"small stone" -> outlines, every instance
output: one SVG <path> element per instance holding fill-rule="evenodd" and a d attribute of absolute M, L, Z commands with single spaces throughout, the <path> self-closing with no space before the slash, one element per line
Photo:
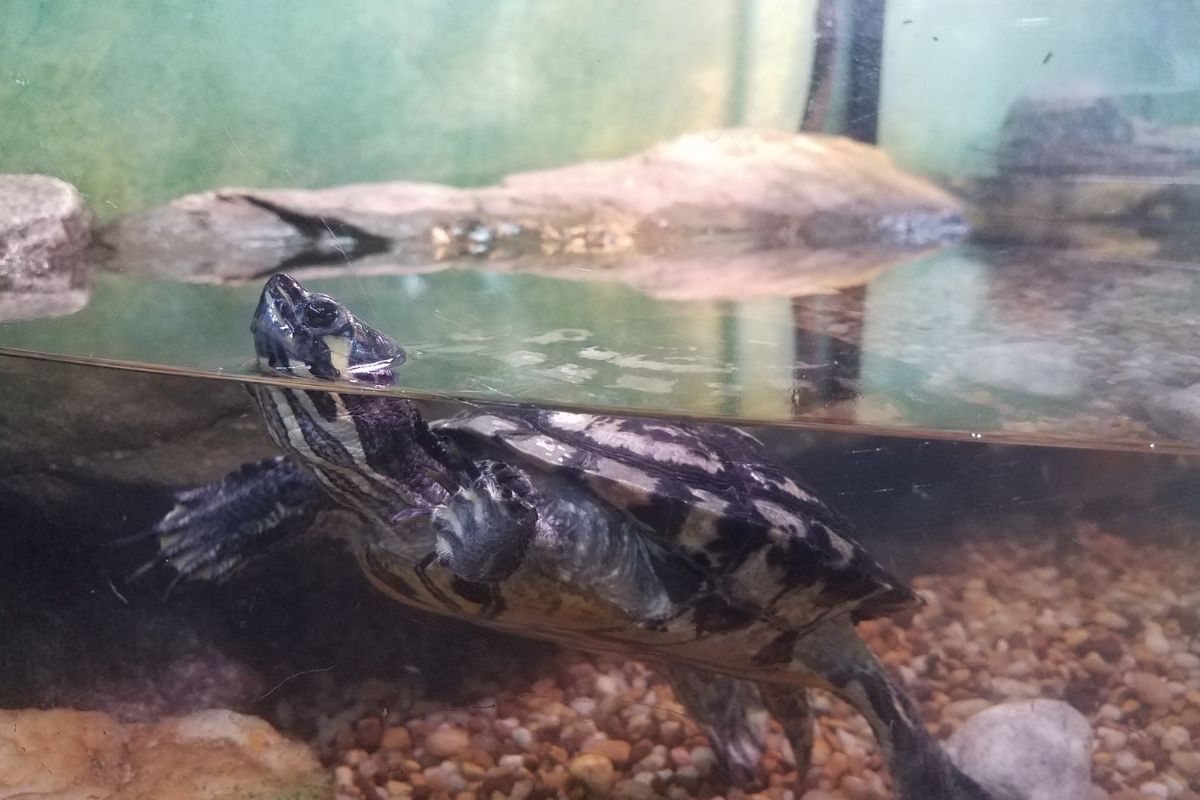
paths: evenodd
<path fill-rule="evenodd" d="M 576 756 L 567 766 L 570 776 L 581 782 L 592 791 L 601 794 L 605 794 L 611 791 L 615 777 L 615 769 L 612 761 L 601 755 L 593 753 L 587 753 Z"/>
<path fill-rule="evenodd" d="M 992 704 L 988 701 L 983 699 L 974 698 L 954 701 L 946 705 L 943 710 L 943 715 L 959 719 L 966 719 L 979 712 L 987 708 Z"/>
<path fill-rule="evenodd" d="M 517 754 L 504 754 L 498 760 L 498 766 L 506 770 L 513 771 L 524 767 L 524 756 Z"/>
<path fill-rule="evenodd" d="M 1081 662 L 1085 670 L 1094 675 L 1105 676 L 1113 673 L 1114 667 L 1110 664 L 1097 652 L 1093 650 L 1087 652 Z"/>
<path fill-rule="evenodd" d="M 378 748 L 381 742 L 383 731 L 382 720 L 374 715 L 360 719 L 355 725 L 355 739 L 359 747 L 368 751 L 372 751 Z"/>
<path fill-rule="evenodd" d="M 618 767 L 629 763 L 633 746 L 624 740 L 610 739 L 602 739 L 587 743 L 582 749 L 582 752 L 595 754 L 603 756 L 611 761 Z"/>
<path fill-rule="evenodd" d="M 677 766 L 684 766 L 690 764 L 690 754 L 688 750 L 682 747 L 674 747 L 669 752 L 670 761 Z"/>
<path fill-rule="evenodd" d="M 595 699 L 588 697 L 579 697 L 570 701 L 570 707 L 579 717 L 590 718 L 595 711 L 596 705 Z"/>
<path fill-rule="evenodd" d="M 864 779 L 856 775 L 848 775 L 842 779 L 840 786 L 841 790 L 846 794 L 848 800 L 870 800 L 874 794 L 871 788 Z"/>
<path fill-rule="evenodd" d="M 1123 750 L 1116 753 L 1113 762 L 1114 766 L 1120 771 L 1127 774 L 1135 771 L 1141 767 L 1141 760 L 1132 751 Z"/>
<path fill-rule="evenodd" d="M 630 780 L 623 780 L 616 784 L 616 789 L 613 796 L 622 800 L 658 800 L 662 797 L 649 782 L 636 779 Z"/>
<path fill-rule="evenodd" d="M 1176 666 L 1186 670 L 1200 670 L 1200 657 L 1192 653 L 1183 652 L 1173 654 L 1172 659 Z"/>
<path fill-rule="evenodd" d="M 682 766 L 674 772 L 674 781 L 690 792 L 695 792 L 700 783 L 700 776 L 699 772 L 694 765 L 689 765 Z"/>
<path fill-rule="evenodd" d="M 518 727 L 513 731 L 511 736 L 513 743 L 523 750 L 527 751 L 531 749 L 535 742 L 532 732 L 524 727 Z"/>
<path fill-rule="evenodd" d="M 482 781 L 487 774 L 487 770 L 478 764 L 468 761 L 461 764 L 460 769 L 462 776 L 469 781 Z"/>
<path fill-rule="evenodd" d="M 715 752 L 711 747 L 705 746 L 697 746 L 691 750 L 690 756 L 692 765 L 696 766 L 701 776 L 707 777 L 718 766 L 718 762 Z"/>
<path fill-rule="evenodd" d="M 1183 750 L 1190 743 L 1191 737 L 1189 731 L 1183 727 L 1178 725 L 1174 725 L 1169 727 L 1159 740 L 1163 748 L 1169 751 Z"/>
<path fill-rule="evenodd" d="M 408 729 L 402 726 L 398 726 L 387 728 L 383 733 L 380 742 L 381 749 L 390 750 L 399 750 L 406 751 L 410 749 L 412 744 L 412 738 Z"/>
<path fill-rule="evenodd" d="M 466 730 L 453 726 L 448 725 L 439 728 L 430 733 L 425 739 L 424 746 L 429 753 L 441 757 L 449 757 L 469 748 L 470 744 L 470 737 Z"/>
<path fill-rule="evenodd" d="M 367 752 L 361 749 L 356 748 L 350 750 L 343 754 L 342 758 L 344 763 L 352 767 L 356 767 L 364 761 L 368 760 L 370 756 Z"/>
<path fill-rule="evenodd" d="M 611 697 L 616 695 L 620 690 L 616 681 L 610 675 L 601 674 L 596 679 L 594 686 L 596 692 L 603 697 Z"/>
<path fill-rule="evenodd" d="M 843 796 L 832 792 L 821 789 L 811 789 L 802 796 L 800 800 L 846 800 Z"/>
<path fill-rule="evenodd" d="M 1171 691 L 1166 681 L 1158 675 L 1146 672 L 1135 672 L 1130 677 L 1128 684 L 1134 695 L 1142 702 L 1153 707 L 1164 707 L 1169 705 L 1171 701 Z"/>
<path fill-rule="evenodd" d="M 1130 625 L 1126 618 L 1108 609 L 1105 609 L 1098 612 L 1093 618 L 1094 623 L 1113 630 L 1124 630 Z"/>
<path fill-rule="evenodd" d="M 681 744 L 685 736 L 685 732 L 682 723 L 677 720 L 668 720 L 661 723 L 659 727 L 659 738 L 663 744 L 672 747 Z"/>
<path fill-rule="evenodd" d="M 1123 732 L 1112 728 L 1104 727 L 1097 728 L 1097 735 L 1103 743 L 1106 750 L 1111 753 L 1121 750 L 1127 743 L 1129 737 Z"/>
<path fill-rule="evenodd" d="M 950 738 L 946 749 L 954 763 L 997 797 L 1015 797 L 1024 800 L 1086 800 L 1091 785 L 1092 731 L 1085 717 L 1064 701 L 1036 699 L 997 705 L 975 714 Z"/>
<path fill-rule="evenodd" d="M 1170 753 L 1169 757 L 1171 764 L 1187 775 L 1193 777 L 1200 776 L 1200 753 L 1188 751 L 1176 751 Z"/>
<path fill-rule="evenodd" d="M 1148 650 L 1155 655 L 1160 656 L 1168 655 L 1171 651 L 1170 644 L 1163 632 L 1162 627 L 1157 624 L 1149 621 L 1146 625 L 1143 636 L 1143 642 Z"/>
<path fill-rule="evenodd" d="M 1168 788 L 1165 784 L 1155 781 L 1149 781 L 1141 784 L 1138 789 L 1142 794 L 1157 800 L 1168 800 L 1169 794 Z"/>

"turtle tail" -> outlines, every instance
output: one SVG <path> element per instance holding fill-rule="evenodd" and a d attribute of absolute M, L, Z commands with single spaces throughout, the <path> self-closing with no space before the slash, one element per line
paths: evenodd
<path fill-rule="evenodd" d="M 169 565 L 176 574 L 169 587 L 186 580 L 223 580 L 258 557 L 303 533 L 319 512 L 331 505 L 326 494 L 312 476 L 292 461 L 281 456 L 245 464 L 215 482 L 175 494 L 175 505 L 147 534 L 158 542 L 157 556 L 134 572 L 129 579 L 134 580 L 164 564 Z"/>
<path fill-rule="evenodd" d="M 876 737 L 892 778 L 896 800 L 994 800 L 982 787 L 955 766 L 921 720 L 919 713 L 902 686 L 888 673 L 847 621 L 831 621 L 798 641 L 787 671 L 801 674 L 809 683 L 814 678 L 855 707 L 868 721 Z"/>

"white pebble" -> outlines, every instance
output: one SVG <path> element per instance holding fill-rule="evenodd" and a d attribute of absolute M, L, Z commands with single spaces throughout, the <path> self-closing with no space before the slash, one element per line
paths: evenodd
<path fill-rule="evenodd" d="M 589 697 L 574 698 L 570 703 L 571 708 L 581 717 L 590 718 L 594 712 L 596 707 L 596 701 Z"/>
<path fill-rule="evenodd" d="M 1110 753 L 1114 753 L 1120 750 L 1127 744 L 1128 738 L 1127 734 L 1122 731 L 1106 727 L 1100 727 L 1097 731 L 1097 735 L 1103 742 L 1106 750 Z"/>
<path fill-rule="evenodd" d="M 695 765 L 702 776 L 708 776 L 717 765 L 717 759 L 714 751 L 710 747 L 704 746 L 697 746 L 691 750 L 691 763 Z"/>
<path fill-rule="evenodd" d="M 1151 622 L 1147 622 L 1143 637 L 1144 643 L 1147 649 L 1152 653 L 1159 656 L 1165 656 L 1171 652 L 1170 644 L 1163 632 L 1162 628 L 1158 624 Z"/>
<path fill-rule="evenodd" d="M 1185 728 L 1178 725 L 1173 725 L 1163 734 L 1160 740 L 1162 747 L 1169 751 L 1182 750 L 1190 743 L 1190 732 Z"/>
<path fill-rule="evenodd" d="M 511 770 L 515 770 L 524 767 L 524 756 L 517 754 L 508 754 L 500 756 L 497 762 L 498 766 Z"/>
<path fill-rule="evenodd" d="M 1184 652 L 1174 653 L 1172 658 L 1177 667 L 1187 670 L 1195 670 L 1200 669 L 1200 657 L 1192 653 Z"/>
<path fill-rule="evenodd" d="M 1115 755 L 1114 764 L 1120 772 L 1131 773 L 1138 769 L 1141 763 L 1140 759 L 1133 753 L 1124 749 Z"/>
<path fill-rule="evenodd" d="M 512 732 L 512 741 L 520 748 L 527 751 L 531 749 L 535 742 L 533 735 L 527 728 L 519 727 Z"/>
<path fill-rule="evenodd" d="M 1091 785 L 1091 757 L 1093 746 L 1093 734 L 1086 718 L 1065 702 L 1037 698 L 1031 701 L 1005 703 L 974 714 L 949 740 L 946 750 L 953 762 L 997 797 L 1018 797 L 1027 800 L 1084 800 Z"/>
<path fill-rule="evenodd" d="M 1165 784 L 1155 781 L 1151 781 L 1142 784 L 1137 788 L 1141 793 L 1160 800 L 1168 800 L 1169 796 L 1169 789 Z"/>
<path fill-rule="evenodd" d="M 605 674 L 601 674 L 596 678 L 595 685 L 595 691 L 603 697 L 610 697 L 619 693 L 619 688 L 615 679 L 610 676 Z"/>

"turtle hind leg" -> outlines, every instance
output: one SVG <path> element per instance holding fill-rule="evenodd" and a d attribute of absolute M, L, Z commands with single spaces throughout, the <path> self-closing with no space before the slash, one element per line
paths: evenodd
<path fill-rule="evenodd" d="M 808 771 L 813 747 L 815 719 L 810 706 L 808 692 L 802 688 L 775 684 L 761 683 L 759 688 L 768 711 L 781 725 L 792 749 L 795 767 L 802 783 Z"/>
<path fill-rule="evenodd" d="M 994 800 L 975 781 L 956 767 L 924 725 L 915 706 L 903 688 L 892 678 L 858 635 L 850 621 L 843 618 L 824 623 L 806 635 L 793 640 L 789 653 L 783 653 L 775 668 L 793 675 L 805 685 L 821 685 L 848 702 L 867 719 L 876 737 L 892 779 L 896 800 Z M 768 647 L 777 653 L 784 648 Z"/>
<path fill-rule="evenodd" d="M 222 580 L 258 557 L 301 534 L 320 511 L 333 506 L 328 496 L 312 476 L 292 461 L 281 456 L 244 465 L 215 482 L 178 493 L 175 497 L 176 505 L 155 525 L 150 534 L 158 543 L 158 556 L 130 576 L 135 579 L 162 564 L 169 564 L 176 574 L 172 586 L 183 580 Z"/>
<path fill-rule="evenodd" d="M 768 714 L 758 687 L 754 683 L 677 664 L 659 664 L 655 667 L 667 678 L 678 700 L 705 732 L 719 761 L 733 783 L 745 787 L 753 782 L 766 744 Z"/>

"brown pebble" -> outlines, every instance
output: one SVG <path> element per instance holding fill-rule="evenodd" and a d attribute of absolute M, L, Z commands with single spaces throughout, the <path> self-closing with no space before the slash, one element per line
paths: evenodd
<path fill-rule="evenodd" d="M 680 721 L 672 719 L 662 722 L 659 727 L 659 738 L 662 744 L 670 748 L 682 744 L 686 734 L 683 725 Z"/>
<path fill-rule="evenodd" d="M 601 755 L 611 761 L 617 766 L 622 766 L 629 763 L 631 757 L 632 747 L 628 742 L 617 739 L 604 739 L 590 742 L 582 748 L 582 752 Z"/>
<path fill-rule="evenodd" d="M 379 744 L 382 748 L 388 750 L 402 750 L 406 751 L 410 749 L 412 744 L 412 738 L 407 728 L 400 726 L 388 728 L 381 733 Z"/>
<path fill-rule="evenodd" d="M 633 763 L 638 763 L 652 752 L 654 748 L 654 743 L 647 739 L 641 739 L 633 744 L 630 755 L 630 761 Z"/>
<path fill-rule="evenodd" d="M 361 748 L 369 751 L 377 749 L 381 742 L 384 727 L 381 719 L 376 716 L 369 716 L 361 719 L 355 724 L 355 737 L 357 745 Z"/>
<path fill-rule="evenodd" d="M 603 756 L 592 753 L 586 753 L 575 757 L 568 765 L 568 771 L 571 777 L 586 785 L 591 791 L 601 794 L 605 794 L 611 790 L 615 777 L 615 769 L 613 763 Z"/>
<path fill-rule="evenodd" d="M 435 756 L 446 757 L 454 755 L 468 748 L 470 744 L 469 734 L 464 730 L 455 726 L 448 725 L 439 728 L 430 733 L 425 739 L 424 746 L 427 751 Z"/>
<path fill-rule="evenodd" d="M 1149 672 L 1135 672 L 1129 678 L 1129 687 L 1137 698 L 1148 705 L 1155 707 L 1165 707 L 1169 705 L 1171 700 L 1171 693 L 1167 683 L 1162 677 Z"/>
<path fill-rule="evenodd" d="M 486 768 L 472 761 L 466 761 L 460 764 L 460 771 L 464 779 L 471 782 L 478 781 L 482 781 L 486 776 L 487 772 Z"/>

